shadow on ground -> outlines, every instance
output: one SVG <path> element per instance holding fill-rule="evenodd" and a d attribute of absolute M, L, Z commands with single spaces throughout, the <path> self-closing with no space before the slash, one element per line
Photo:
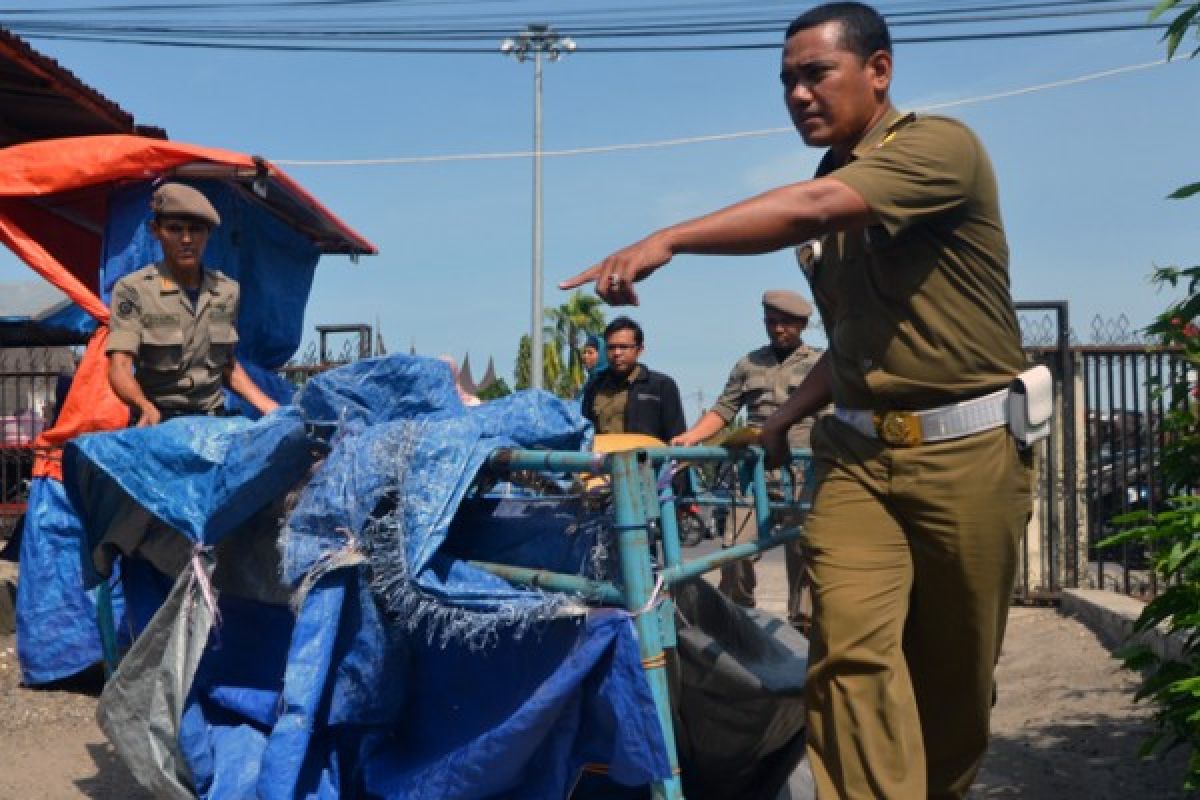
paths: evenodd
<path fill-rule="evenodd" d="M 95 766 L 96 775 L 76 780 L 75 785 L 83 795 L 94 800 L 154 800 L 154 795 L 139 788 L 126 766 L 107 743 L 87 744 L 87 751 Z"/>
<path fill-rule="evenodd" d="M 1139 760 L 1137 751 L 1152 730 L 1144 717 L 1076 714 L 1058 723 L 1032 725 L 1027 732 L 993 735 L 985 762 L 970 796 L 982 798 L 1025 798 L 1029 800 L 1069 800 L 1074 797 L 1095 800 L 1137 800 L 1144 797 L 1162 800 L 1179 800 L 1198 797 L 1182 790 L 1187 758 L 1182 749 L 1151 760 Z"/>

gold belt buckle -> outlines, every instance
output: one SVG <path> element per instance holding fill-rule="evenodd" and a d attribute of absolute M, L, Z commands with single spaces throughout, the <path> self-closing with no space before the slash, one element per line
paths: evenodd
<path fill-rule="evenodd" d="M 921 444 L 923 440 L 921 427 L 919 418 L 915 412 L 907 411 L 875 412 L 873 419 L 876 431 L 880 439 L 892 446 L 916 446 Z"/>

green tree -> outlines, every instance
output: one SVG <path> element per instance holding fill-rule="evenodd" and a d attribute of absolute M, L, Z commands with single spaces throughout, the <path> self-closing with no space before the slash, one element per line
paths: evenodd
<path fill-rule="evenodd" d="M 1151 12 L 1150 19 L 1154 21 L 1174 10 L 1180 11 L 1169 25 L 1163 38 L 1167 45 L 1167 52 L 1168 58 L 1173 58 L 1185 37 L 1189 28 L 1195 28 L 1197 37 L 1200 38 L 1200 3 L 1193 0 L 1161 0 Z M 1200 53 L 1200 45 L 1188 56 L 1193 57 Z"/>
<path fill-rule="evenodd" d="M 586 371 L 583 366 L 581 352 L 586 334 L 602 332 L 605 325 L 603 306 L 600 298 L 577 291 L 568 297 L 567 302 L 555 308 L 544 308 L 545 324 L 543 328 L 543 387 L 561 397 L 570 399 L 576 395 L 586 379 Z M 524 335 L 520 338 L 514 369 L 514 385 L 518 390 L 530 387 L 530 336 Z"/>
<path fill-rule="evenodd" d="M 557 390 L 562 380 L 563 368 L 557 343 L 553 340 L 552 331 L 548 329 L 543 333 L 543 387 L 549 391 L 553 391 L 561 396 L 566 396 Z M 514 370 L 514 383 L 517 390 L 531 388 L 531 349 L 530 338 L 527 333 L 520 338 Z"/>
<path fill-rule="evenodd" d="M 481 401 L 488 401 L 497 399 L 511 394 L 512 390 L 504 379 L 499 377 L 483 390 L 479 391 L 477 395 Z"/>
<path fill-rule="evenodd" d="M 1134 626 L 1134 636 L 1163 626 L 1184 640 L 1182 658 L 1164 658 L 1143 644 L 1131 643 L 1118 652 L 1127 667 L 1143 675 L 1136 699 L 1150 699 L 1156 706 L 1156 731 L 1141 749 L 1144 756 L 1182 744 L 1190 750 L 1185 789 L 1200 790 L 1200 497 L 1193 491 L 1200 483 L 1200 389 L 1195 376 L 1200 367 L 1200 329 L 1195 322 L 1200 313 L 1200 265 L 1184 268 L 1174 267 L 1155 270 L 1154 281 L 1161 286 L 1184 289 L 1183 297 L 1167 307 L 1147 330 L 1165 345 L 1178 348 L 1189 366 L 1171 383 L 1157 387 L 1170 409 L 1162 423 L 1167 439 L 1161 458 L 1161 472 L 1172 496 L 1158 514 L 1140 511 L 1115 518 L 1121 532 L 1098 544 L 1103 547 L 1134 543 L 1145 546 L 1152 556 L 1152 565 L 1166 589 L 1146 606 Z M 1190 28 L 1200 35 L 1200 1 L 1161 0 L 1150 16 L 1155 20 L 1170 11 L 1179 11 L 1164 35 L 1169 58 L 1174 56 Z M 1169 196 L 1180 200 L 1200 193 L 1200 181 L 1179 188 Z M 1200 46 L 1190 53 L 1190 58 L 1200 53 Z"/>
<path fill-rule="evenodd" d="M 548 325 L 553 331 L 553 340 L 559 352 L 559 362 L 563 368 L 555 391 L 562 397 L 573 397 L 583 385 L 587 377 L 581 354 L 582 348 L 587 334 L 601 334 L 605 325 L 605 319 L 602 301 L 596 296 L 577 290 L 569 296 L 566 302 L 556 308 L 545 309 L 545 315 Z"/>

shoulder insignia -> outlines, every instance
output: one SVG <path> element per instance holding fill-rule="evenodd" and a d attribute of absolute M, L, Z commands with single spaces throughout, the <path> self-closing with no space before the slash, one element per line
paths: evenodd
<path fill-rule="evenodd" d="M 917 116 L 915 112 L 909 112 L 895 121 L 890 128 L 885 136 L 875 145 L 874 149 L 880 149 L 892 141 L 902 129 L 916 120 Z"/>
<path fill-rule="evenodd" d="M 134 311 L 134 306 L 132 302 L 128 300 L 122 300 L 118 303 L 117 310 L 117 315 L 122 318 L 128 318 L 132 316 Z"/>

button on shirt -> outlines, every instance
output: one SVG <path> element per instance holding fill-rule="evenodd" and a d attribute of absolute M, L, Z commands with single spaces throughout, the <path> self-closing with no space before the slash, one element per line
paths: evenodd
<path fill-rule="evenodd" d="M 821 356 L 821 350 L 801 344 L 781 361 L 774 348 L 768 345 L 753 351 L 742 357 L 732 369 L 724 389 L 712 410 L 728 424 L 744 405 L 747 410 L 748 423 L 759 428 L 788 398 L 802 382 Z M 791 447 L 808 448 L 812 418 L 807 418 L 789 430 L 789 443 Z"/>
<path fill-rule="evenodd" d="M 220 409 L 224 402 L 222 389 L 224 373 L 232 361 L 238 338 L 236 324 L 239 300 L 239 287 L 236 281 L 215 270 L 205 268 L 195 304 L 159 265 L 151 265 L 119 279 L 112 292 L 110 330 L 105 352 L 126 352 L 134 355 L 135 377 L 147 398 L 160 410 L 187 413 L 206 413 Z"/>

